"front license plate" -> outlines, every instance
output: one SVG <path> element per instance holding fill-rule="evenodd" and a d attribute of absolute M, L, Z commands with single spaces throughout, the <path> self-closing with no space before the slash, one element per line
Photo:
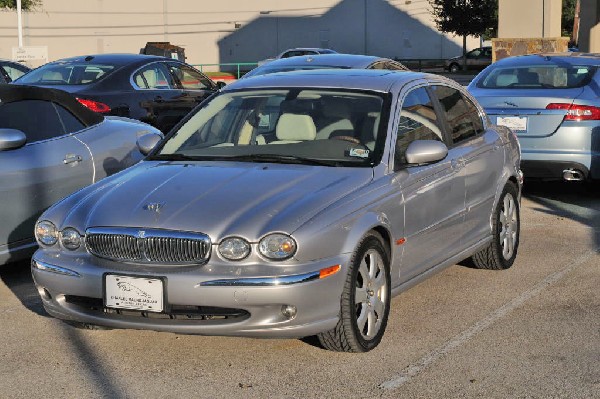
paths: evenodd
<path fill-rule="evenodd" d="M 159 312 L 163 311 L 163 302 L 164 294 L 163 281 L 158 279 L 124 276 L 108 274 L 105 278 L 105 307 L 147 311 L 154 312 Z"/>
<path fill-rule="evenodd" d="M 527 132 L 527 128 L 528 118 L 524 117 L 510 116 L 512 117 L 497 117 L 496 125 L 505 126 L 512 130 L 516 133 L 523 133 Z"/>

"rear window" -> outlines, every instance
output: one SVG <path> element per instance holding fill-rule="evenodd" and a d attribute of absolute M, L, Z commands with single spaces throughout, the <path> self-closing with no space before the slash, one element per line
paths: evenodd
<path fill-rule="evenodd" d="M 554 65 L 532 65 L 528 66 L 511 67 L 509 66 L 491 68 L 477 83 L 477 87 L 481 88 L 496 89 L 535 89 L 539 88 L 560 89 L 565 89 L 581 87 L 588 84 L 596 70 L 596 66 Z"/>
<path fill-rule="evenodd" d="M 97 64 L 93 64 L 87 63 L 83 64 L 69 63 L 56 63 L 43 66 L 32 71 L 28 74 L 19 79 L 19 83 L 47 85 L 76 85 L 89 84 L 97 81 L 103 78 L 109 74 L 115 69 L 115 65 Z"/>

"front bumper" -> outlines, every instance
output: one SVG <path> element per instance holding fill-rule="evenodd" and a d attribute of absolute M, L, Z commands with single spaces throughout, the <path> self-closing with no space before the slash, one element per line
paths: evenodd
<path fill-rule="evenodd" d="M 341 296 L 346 276 L 349 254 L 316 261 L 302 265 L 294 266 L 294 271 L 285 271 L 281 276 L 260 274 L 260 265 L 251 268 L 253 273 L 216 274 L 210 262 L 205 266 L 153 270 L 147 267 L 126 269 L 123 264 L 115 264 L 113 268 L 82 261 L 86 258 L 51 256 L 40 249 L 32 259 L 32 275 L 47 313 L 61 319 L 115 328 L 144 329 L 189 334 L 287 338 L 298 338 L 312 335 L 334 328 L 338 321 Z M 103 297 L 104 276 L 107 272 L 132 276 L 164 279 L 166 310 L 160 314 L 147 312 L 115 310 L 104 306 Z M 325 278 L 319 278 L 319 270 L 333 265 L 341 265 L 339 272 Z M 282 306 L 293 305 L 297 310 L 295 317 L 290 318 L 283 314 Z"/>

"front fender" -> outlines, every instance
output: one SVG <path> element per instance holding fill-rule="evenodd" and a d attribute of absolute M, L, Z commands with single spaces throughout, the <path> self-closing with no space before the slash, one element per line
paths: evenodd
<path fill-rule="evenodd" d="M 298 244 L 298 249 L 295 258 L 302 262 L 311 261 L 334 256 L 340 254 L 350 254 L 355 250 L 358 244 L 367 232 L 374 229 L 381 229 L 390 236 L 391 227 L 389 220 L 385 214 L 373 211 L 357 212 L 335 220 L 333 223 L 324 223 L 324 217 L 314 219 L 301 227 L 293 234 Z M 386 245 L 391 245 L 387 241 Z"/>

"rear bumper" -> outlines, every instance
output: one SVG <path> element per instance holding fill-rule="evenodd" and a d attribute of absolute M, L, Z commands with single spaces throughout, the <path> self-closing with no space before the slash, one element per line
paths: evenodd
<path fill-rule="evenodd" d="M 583 176 L 585 181 L 590 178 L 590 172 L 588 167 L 582 163 L 569 161 L 539 160 L 521 160 L 521 168 L 526 178 L 532 178 L 546 180 L 563 180 L 563 175 L 565 170 L 570 170 L 579 171 Z"/>

